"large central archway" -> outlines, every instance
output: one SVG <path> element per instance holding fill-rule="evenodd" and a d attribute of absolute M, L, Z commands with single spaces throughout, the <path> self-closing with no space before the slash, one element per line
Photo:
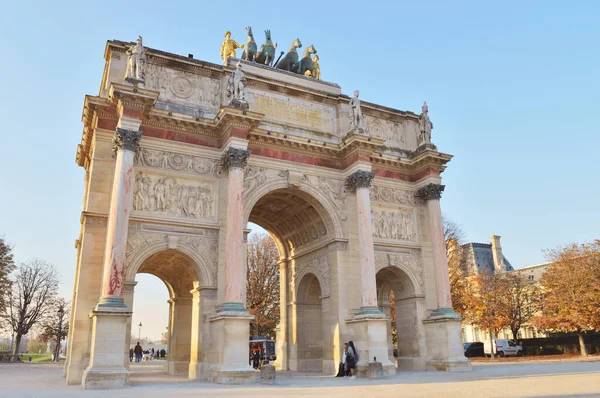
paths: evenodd
<path fill-rule="evenodd" d="M 280 310 L 281 318 L 278 335 L 278 365 L 285 370 L 316 372 L 331 371 L 323 365 L 325 360 L 332 362 L 332 353 L 326 348 L 326 342 L 333 341 L 333 333 L 329 333 L 323 321 L 330 314 L 329 290 L 330 269 L 327 251 L 322 248 L 333 240 L 335 235 L 332 220 L 324 206 L 313 195 L 296 188 L 279 188 L 266 193 L 255 202 L 247 217 L 247 221 L 257 224 L 269 232 L 276 242 L 280 256 L 281 305 Z"/>

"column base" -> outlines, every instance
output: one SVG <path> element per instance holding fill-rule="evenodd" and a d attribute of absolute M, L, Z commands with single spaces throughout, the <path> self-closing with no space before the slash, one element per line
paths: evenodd
<path fill-rule="evenodd" d="M 95 311 L 127 311 L 128 308 L 124 301 L 124 298 L 120 296 L 109 296 L 105 297 L 101 297 L 98 303 L 95 308 Z"/>
<path fill-rule="evenodd" d="M 249 324 L 253 317 L 248 315 L 247 311 L 243 312 L 239 311 L 220 311 L 210 320 L 211 324 L 211 335 L 213 339 L 211 346 L 215 356 L 218 360 L 216 364 L 210 366 L 208 373 L 211 381 L 222 384 L 239 384 L 252 383 L 256 382 L 256 374 L 249 364 Z"/>
<path fill-rule="evenodd" d="M 97 389 L 120 388 L 125 387 L 128 383 L 128 372 L 124 365 L 123 357 L 124 359 L 123 347 L 125 346 L 127 326 L 127 319 L 131 316 L 131 312 L 118 311 L 94 311 L 89 315 L 92 319 L 92 330 L 90 359 L 89 366 L 84 370 L 81 383 L 84 389 Z"/>
<path fill-rule="evenodd" d="M 464 355 L 464 351 L 462 343 L 461 320 L 460 316 L 453 311 L 451 313 L 445 309 L 440 309 L 434 311 L 429 319 L 423 321 L 424 325 L 428 351 L 428 356 L 425 363 L 426 370 L 441 371 L 471 371 L 471 362 Z M 442 315 L 445 311 L 447 315 Z"/>
<path fill-rule="evenodd" d="M 106 389 L 123 388 L 128 385 L 128 372 L 124 366 L 121 370 L 117 369 L 110 369 L 88 368 L 83 372 L 82 381 L 82 387 L 85 389 Z"/>
<path fill-rule="evenodd" d="M 256 383 L 257 379 L 257 373 L 249 366 L 241 368 L 233 367 L 211 368 L 209 369 L 210 379 L 212 382 L 220 384 L 245 384 Z"/>
<path fill-rule="evenodd" d="M 225 302 L 217 306 L 216 310 L 217 314 L 221 315 L 232 314 L 236 316 L 240 315 L 243 316 L 248 316 L 249 312 L 243 303 L 237 302 Z"/>
<path fill-rule="evenodd" d="M 353 340 L 358 351 L 359 359 L 356 368 L 357 375 L 361 377 L 367 377 L 369 373 L 369 362 L 373 362 L 375 358 L 381 363 L 384 376 L 390 376 L 396 374 L 396 368 L 394 363 L 389 360 L 388 353 L 387 319 L 382 312 L 366 314 L 361 311 L 351 319 L 346 320 L 347 325 L 354 330 Z"/>

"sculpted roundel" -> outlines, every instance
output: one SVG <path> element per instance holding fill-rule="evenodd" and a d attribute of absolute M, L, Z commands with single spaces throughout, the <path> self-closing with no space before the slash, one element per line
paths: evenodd
<path fill-rule="evenodd" d="M 193 94 L 194 90 L 192 83 L 188 79 L 179 76 L 174 78 L 170 83 L 170 89 L 174 95 L 180 98 L 189 98 Z"/>

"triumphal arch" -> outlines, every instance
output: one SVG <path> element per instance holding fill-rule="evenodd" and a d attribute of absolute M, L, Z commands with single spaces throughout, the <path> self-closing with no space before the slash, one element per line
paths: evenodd
<path fill-rule="evenodd" d="M 386 375 L 397 372 L 392 346 L 390 319 L 391 291 L 395 301 L 398 338 L 397 370 L 462 370 L 471 368 L 462 352 L 460 320 L 451 305 L 440 205 L 443 188 L 440 176 L 451 156 L 440 152 L 431 141 L 431 124 L 426 103 L 418 115 L 359 100 L 358 91 L 347 97 L 338 85 L 321 80 L 314 46 L 307 47 L 303 57 L 293 56 L 301 41 L 296 39 L 285 57 L 276 60 L 246 43 L 242 60 L 233 57 L 237 44 L 227 36 L 221 65 L 143 47 L 141 36 L 136 43 L 109 41 L 104 52 L 105 66 L 98 95 L 85 97 L 83 112 L 83 134 L 75 160 L 86 171 L 72 314 L 65 375 L 69 384 L 81 383 L 86 388 L 120 387 L 128 383 L 128 354 L 136 273 L 152 273 L 164 282 L 170 293 L 168 372 L 221 383 L 249 382 L 256 378 L 248 363 L 249 322 L 253 319 L 245 307 L 246 241 L 249 221 L 264 227 L 274 238 L 280 252 L 281 321 L 277 331 L 277 369 L 335 374 L 344 342 L 354 341 L 359 352 L 358 374 L 366 374 L 369 362 L 380 362 Z M 269 50 L 270 32 L 261 51 Z"/>

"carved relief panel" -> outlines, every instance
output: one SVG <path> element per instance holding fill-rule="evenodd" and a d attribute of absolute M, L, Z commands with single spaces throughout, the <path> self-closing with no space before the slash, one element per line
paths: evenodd
<path fill-rule="evenodd" d="M 213 176 L 217 176 L 219 172 L 219 160 L 201 158 L 195 156 L 145 148 L 141 148 L 136 154 L 134 161 L 135 165 L 149 167 L 186 173 Z"/>
<path fill-rule="evenodd" d="M 373 236 L 376 238 L 391 240 L 416 241 L 417 234 L 416 233 L 414 219 L 414 212 L 410 210 L 372 209 Z"/>
<path fill-rule="evenodd" d="M 217 113 L 221 104 L 221 82 L 218 80 L 181 71 L 165 68 L 159 65 L 152 64 L 148 64 L 146 68 L 145 76 L 145 88 L 160 92 L 159 101 L 167 102 L 200 108 L 208 112 Z"/>
<path fill-rule="evenodd" d="M 386 146 L 401 149 L 408 149 L 406 145 L 405 130 L 404 121 L 392 121 L 369 116 L 366 116 L 365 119 L 370 135 L 376 138 L 384 140 Z"/>
<path fill-rule="evenodd" d="M 168 177 L 139 172 L 136 176 L 133 190 L 134 194 L 133 208 L 134 212 L 143 215 L 156 217 L 181 218 L 215 221 L 216 214 L 216 183 L 198 181 L 177 177 Z"/>

